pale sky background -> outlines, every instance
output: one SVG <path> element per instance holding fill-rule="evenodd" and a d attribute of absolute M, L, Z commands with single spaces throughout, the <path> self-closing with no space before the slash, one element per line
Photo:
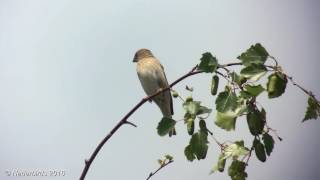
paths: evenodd
<path fill-rule="evenodd" d="M 208 51 L 216 55 L 220 63 L 235 62 L 238 55 L 256 42 L 262 43 L 270 53 L 277 58 L 287 73 L 294 76 L 296 81 L 314 92 L 320 98 L 319 70 L 320 34 L 320 1 L 272 0 L 259 0 L 224 1 L 208 0 L 197 1 L 189 0 L 164 0 L 158 1 L 136 0 L 90 0 L 0 0 L 0 179 L 5 180 L 37 179 L 64 180 L 78 179 L 84 166 L 84 159 L 89 157 L 98 143 L 120 119 L 145 95 L 138 80 L 132 58 L 138 48 L 150 48 L 161 61 L 170 83 L 185 73 L 198 62 L 202 53 Z M 168 153 L 175 157 L 175 162 L 155 176 L 152 180 L 195 180 L 230 179 L 226 172 L 208 175 L 211 168 L 216 162 L 219 150 L 215 143 L 211 143 L 206 160 L 191 163 L 186 160 L 183 151 L 189 140 L 184 123 L 179 123 L 177 127 L 178 134 L 175 138 L 159 137 L 156 132 L 156 127 L 161 117 L 160 110 L 153 104 L 147 103 L 129 119 L 139 127 L 124 126 L 115 134 L 98 155 L 87 175 L 87 180 L 120 179 L 145 179 L 149 173 L 158 167 L 157 159 Z M 320 159 L 319 150 L 320 121 L 311 121 L 301 124 L 308 97 L 289 83 L 286 94 L 278 99 L 267 100 L 266 92 L 258 99 L 267 111 L 267 117 L 270 125 L 277 130 L 283 141 L 276 141 L 274 151 L 266 163 L 260 163 L 253 154 L 247 169 L 249 180 L 314 180 L 320 178 Z M 200 75 L 184 81 L 175 88 L 184 95 L 189 95 L 183 89 L 186 84 L 195 87 L 194 98 L 213 108 L 215 99 L 209 92 L 210 76 Z M 252 138 L 248 131 L 245 119 L 238 119 L 236 131 L 230 133 L 220 129 L 213 124 L 214 112 L 208 120 L 208 125 L 220 141 L 245 139 L 246 145 L 251 145 Z M 66 177 L 32 177 L 7 177 L 5 171 L 22 170 L 50 170 L 59 169 L 66 171 Z M 175 119 L 181 119 L 183 113 L 180 101 L 174 100 Z"/>

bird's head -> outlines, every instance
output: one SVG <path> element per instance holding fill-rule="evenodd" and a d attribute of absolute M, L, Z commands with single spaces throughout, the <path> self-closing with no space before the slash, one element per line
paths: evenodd
<path fill-rule="evenodd" d="M 142 59 L 144 58 L 153 57 L 154 57 L 151 51 L 147 49 L 142 49 L 138 50 L 135 54 L 133 61 L 133 62 L 137 62 Z"/>

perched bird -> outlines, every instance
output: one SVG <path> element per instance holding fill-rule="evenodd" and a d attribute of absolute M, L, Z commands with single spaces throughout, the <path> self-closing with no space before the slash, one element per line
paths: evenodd
<path fill-rule="evenodd" d="M 155 58 L 151 51 L 147 49 L 139 49 L 135 54 L 133 61 L 137 63 L 136 69 L 140 81 L 145 93 L 149 96 L 154 94 L 160 90 L 169 86 L 166 77 L 163 66 L 160 64 L 159 60 Z M 174 113 L 173 108 L 172 97 L 170 91 L 168 90 L 156 96 L 152 99 L 159 107 L 164 117 L 171 118 Z M 169 132 L 169 136 L 177 134 L 174 128 L 173 130 Z"/>

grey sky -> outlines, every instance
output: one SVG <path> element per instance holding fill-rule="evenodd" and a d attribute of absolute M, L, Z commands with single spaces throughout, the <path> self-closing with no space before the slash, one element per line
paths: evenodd
<path fill-rule="evenodd" d="M 320 98 L 319 70 L 320 33 L 320 2 L 315 0 L 285 0 L 281 1 L 269 0 L 216 1 L 212 0 L 195 1 L 189 0 L 163 1 L 133 0 L 129 1 L 119 0 L 94 1 L 72 0 L 0 0 L 0 7 L 0 153 L 0 178 L 5 180 L 28 179 L 24 177 L 8 177 L 4 172 L 8 170 L 42 170 L 59 169 L 67 171 L 66 177 L 46 178 L 41 177 L 29 179 L 78 179 L 84 164 L 84 159 L 90 155 L 97 144 L 126 112 L 132 108 L 144 95 L 135 71 L 135 65 L 132 60 L 135 51 L 140 48 L 150 48 L 160 60 L 165 68 L 168 79 L 172 81 L 185 73 L 198 62 L 202 53 L 208 51 L 216 55 L 220 63 L 234 62 L 236 57 L 254 43 L 261 42 L 273 56 L 277 58 L 287 73 L 294 76 L 295 80 L 314 92 Z M 158 167 L 157 159 L 167 153 L 172 154 L 175 158 L 175 162 L 152 179 L 179 179 L 190 180 L 229 179 L 227 173 L 208 175 L 218 156 L 219 148 L 212 143 L 206 160 L 192 163 L 188 163 L 182 152 L 189 140 L 183 124 L 177 124 L 178 136 L 172 139 L 156 135 L 156 126 L 161 117 L 161 113 L 154 104 L 147 103 L 130 118 L 139 128 L 124 127 L 105 145 L 90 169 L 87 179 L 145 179 L 151 171 Z M 320 126 L 318 121 L 301 122 L 305 109 L 307 97 L 295 87 L 288 85 L 287 93 L 279 99 L 268 100 L 265 93 L 259 100 L 268 112 L 267 116 L 271 125 L 284 140 L 280 142 L 276 141 L 274 152 L 266 163 L 260 163 L 253 155 L 248 168 L 249 180 L 258 179 L 290 180 L 315 179 L 320 176 L 319 136 Z M 208 86 L 211 76 L 200 75 L 182 82 L 175 88 L 184 95 L 189 95 L 183 89 L 186 84 L 191 85 L 195 88 L 194 97 L 205 104 L 214 108 L 214 98 L 209 95 Z M 244 119 L 238 119 L 236 131 L 231 133 L 221 130 L 214 125 L 212 116 L 209 123 L 218 139 L 222 141 L 245 139 L 247 146 L 252 142 Z M 181 119 L 183 113 L 180 101 L 174 101 L 175 119 Z"/>

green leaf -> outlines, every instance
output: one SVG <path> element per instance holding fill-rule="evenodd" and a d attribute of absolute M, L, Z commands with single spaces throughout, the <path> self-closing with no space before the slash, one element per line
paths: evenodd
<path fill-rule="evenodd" d="M 217 93 L 218 86 L 219 82 L 219 77 L 216 75 L 215 74 L 212 78 L 211 87 L 211 93 L 212 95 L 216 95 Z"/>
<path fill-rule="evenodd" d="M 189 115 L 193 115 L 195 116 L 198 112 L 200 107 L 200 103 L 202 102 L 199 101 L 187 101 L 183 103 L 183 107 L 187 113 L 191 114 Z"/>
<path fill-rule="evenodd" d="M 172 156 L 168 154 L 164 156 L 166 157 L 165 158 L 170 161 L 173 160 L 173 156 Z"/>
<path fill-rule="evenodd" d="M 202 118 L 199 122 L 199 126 L 201 131 L 207 134 L 208 130 L 206 124 L 206 123 Z"/>
<path fill-rule="evenodd" d="M 208 145 L 207 134 L 201 131 L 198 132 L 192 135 L 191 139 L 189 143 L 191 147 L 192 151 L 197 158 L 198 160 L 203 159 L 205 159 L 207 153 L 208 147 Z"/>
<path fill-rule="evenodd" d="M 218 171 L 223 172 L 225 167 L 226 159 L 225 159 L 223 154 L 220 154 L 218 159 L 218 163 L 214 166 L 210 173 L 210 174 L 215 172 Z"/>
<path fill-rule="evenodd" d="M 267 86 L 268 96 L 270 98 L 275 98 L 281 96 L 285 91 L 286 86 L 287 82 L 287 77 L 285 75 L 278 73 L 272 73 L 268 78 Z"/>
<path fill-rule="evenodd" d="M 235 110 L 234 111 L 230 111 L 230 110 L 226 112 L 222 113 L 222 112 L 217 111 L 216 115 L 216 119 L 215 124 L 219 127 L 228 131 L 233 130 L 235 129 L 235 125 L 236 119 L 238 116 L 243 115 L 241 114 L 247 111 L 247 108 L 246 101 L 239 101 L 242 99 L 238 99 L 237 104 L 237 106 Z"/>
<path fill-rule="evenodd" d="M 216 119 L 215 124 L 219 127 L 228 131 L 236 129 L 235 128 L 235 124 L 237 116 L 237 114 L 234 114 L 236 113 L 230 111 L 225 113 L 220 113 L 222 112 L 217 111 L 216 115 Z"/>
<path fill-rule="evenodd" d="M 216 57 L 212 56 L 213 55 L 209 52 L 205 52 L 207 53 L 202 54 L 201 61 L 199 65 L 198 69 L 207 73 L 210 73 L 215 72 L 216 68 L 217 70 L 218 63 Z"/>
<path fill-rule="evenodd" d="M 235 72 L 234 72 L 230 73 L 230 74 L 232 81 L 236 83 L 240 86 L 244 83 L 246 82 L 246 78 L 241 75 L 239 75 Z"/>
<path fill-rule="evenodd" d="M 254 148 L 256 155 L 256 156 L 260 161 L 264 162 L 266 161 L 266 157 L 265 148 L 263 144 L 257 139 L 255 139 L 253 143 Z"/>
<path fill-rule="evenodd" d="M 172 92 L 172 96 L 175 98 L 177 98 L 179 95 L 177 91 L 173 90 L 171 90 Z"/>
<path fill-rule="evenodd" d="M 193 119 L 189 119 L 187 123 L 187 130 L 189 135 L 192 135 L 194 132 L 194 120 Z"/>
<path fill-rule="evenodd" d="M 265 133 L 262 138 L 264 143 L 266 152 L 269 157 L 271 153 L 273 151 L 274 145 L 274 140 L 272 136 L 267 133 Z"/>
<path fill-rule="evenodd" d="M 246 164 L 244 162 L 237 160 L 233 160 L 233 161 L 228 170 L 228 174 L 231 178 L 233 180 L 245 180 L 247 176 L 247 173 L 245 172 Z"/>
<path fill-rule="evenodd" d="M 253 64 L 264 64 L 267 59 L 269 55 L 265 48 L 259 43 L 256 44 L 251 46 L 247 51 L 243 53 L 239 56 L 238 57 L 239 60 L 241 60 L 244 66 L 249 66 Z"/>
<path fill-rule="evenodd" d="M 305 118 L 304 116 L 303 122 L 307 120 L 314 119 L 316 120 L 319 116 L 320 118 L 320 102 L 319 102 L 313 97 L 309 96 L 308 100 L 308 104 L 307 111 L 305 113 Z"/>
<path fill-rule="evenodd" d="M 189 161 L 192 161 L 196 158 L 192 150 L 191 145 L 189 145 L 185 148 L 184 153 L 186 157 Z"/>
<path fill-rule="evenodd" d="M 251 64 L 251 65 L 244 68 L 240 71 L 240 74 L 244 77 L 253 81 L 257 81 L 263 76 L 266 74 L 267 70 L 265 66 L 261 64 Z"/>
<path fill-rule="evenodd" d="M 213 110 L 204 106 L 200 106 L 198 111 L 197 114 L 197 115 L 206 114 L 210 114 L 212 111 Z"/>
<path fill-rule="evenodd" d="M 256 97 L 265 90 L 261 85 L 254 86 L 250 85 L 246 85 L 244 88 L 246 89 L 246 93 L 247 92 L 251 95 L 255 97 Z"/>
<path fill-rule="evenodd" d="M 229 158 L 233 157 L 231 158 L 236 159 L 240 156 L 245 155 L 247 155 L 249 153 L 249 149 L 245 147 L 244 148 L 244 143 L 243 141 L 239 141 L 237 142 L 236 142 L 227 146 L 224 150 L 223 154 L 224 156 L 222 157 L 226 159 Z"/>
<path fill-rule="evenodd" d="M 235 93 L 230 90 L 227 90 L 223 92 L 220 92 L 215 102 L 216 104 L 216 110 L 223 113 L 224 112 L 226 112 L 230 110 L 235 110 L 237 106 L 237 97 Z"/>
<path fill-rule="evenodd" d="M 265 123 L 265 112 L 264 110 L 260 112 L 256 107 L 251 107 L 247 115 L 247 121 L 249 128 L 250 131 L 252 135 L 256 136 L 257 135 L 262 134 Z"/>
<path fill-rule="evenodd" d="M 183 104 L 183 108 L 184 108 L 186 112 L 185 117 L 184 119 L 187 120 L 190 118 L 194 120 L 195 119 L 197 115 L 199 115 L 208 113 L 208 114 L 212 112 L 212 110 L 204 106 L 199 105 L 202 103 L 199 101 L 193 101 L 193 99 L 190 100 L 186 101 Z"/>
<path fill-rule="evenodd" d="M 173 128 L 174 130 L 174 127 L 176 123 L 176 121 L 170 118 L 164 117 L 163 117 L 161 121 L 159 123 L 157 128 L 158 132 L 158 133 L 160 136 L 164 136 L 169 133 Z"/>

